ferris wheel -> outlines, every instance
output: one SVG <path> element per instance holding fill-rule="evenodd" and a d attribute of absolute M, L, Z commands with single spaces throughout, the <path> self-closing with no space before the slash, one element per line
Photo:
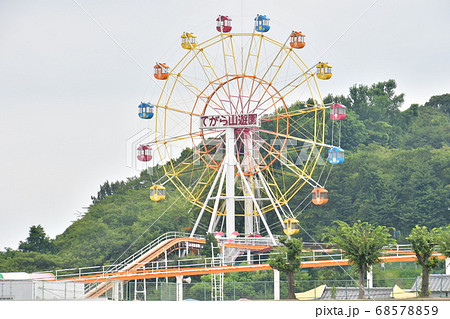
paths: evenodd
<path fill-rule="evenodd" d="M 327 119 L 340 120 L 345 117 L 345 107 L 338 104 L 324 106 L 317 81 L 331 79 L 331 64 L 320 62 L 308 68 L 297 52 L 305 46 L 305 34 L 295 31 L 287 35 L 284 43 L 273 40 L 266 35 L 270 28 L 268 16 L 258 15 L 255 19 L 255 27 L 251 33 L 232 33 L 231 19 L 225 15 L 216 18 L 218 35 L 201 42 L 194 33 L 184 32 L 181 37 L 181 47 L 187 51 L 177 63 L 157 62 L 154 67 L 154 76 L 161 83 L 159 95 L 153 101 L 139 104 L 139 117 L 150 121 L 154 135 L 146 150 L 151 149 L 153 158 L 164 164 L 166 182 L 170 181 L 186 199 L 200 209 L 191 236 L 197 232 L 200 224 L 207 225 L 207 232 L 212 233 L 224 230 L 227 238 L 238 232 L 246 237 L 265 233 L 274 241 L 271 225 L 274 220 L 281 225 L 287 235 L 298 233 L 298 221 L 287 207 L 290 200 L 304 187 L 310 187 L 312 194 L 312 202 L 319 205 L 327 202 L 327 190 L 312 177 L 324 149 L 329 149 L 329 162 L 334 164 L 343 162 L 343 150 L 325 142 L 325 124 Z M 152 186 L 151 200 L 164 200 L 164 181 Z M 327 116 L 329 110 L 333 112 L 333 116 Z"/>

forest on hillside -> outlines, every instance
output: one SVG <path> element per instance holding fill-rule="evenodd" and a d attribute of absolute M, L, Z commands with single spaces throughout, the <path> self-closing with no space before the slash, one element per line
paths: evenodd
<path fill-rule="evenodd" d="M 326 185 L 329 195 L 329 203 L 323 206 L 310 205 L 303 210 L 298 218 L 304 230 L 297 235 L 307 241 L 322 239 L 324 229 L 336 220 L 352 223 L 359 220 L 395 228 L 397 241 L 401 243 L 415 225 L 431 228 L 450 225 L 450 93 L 432 97 L 423 105 L 413 104 L 403 111 L 404 95 L 396 93 L 396 81 L 390 80 L 371 85 L 355 85 L 349 89 L 349 94 L 337 96 L 329 95 L 323 99 L 325 103 L 337 102 L 347 106 L 347 116 L 342 126 L 341 146 L 345 151 L 345 162 L 332 170 Z M 23 271 L 28 272 L 75 267 L 109 264 L 123 259 L 155 238 L 168 231 L 186 232 L 193 225 L 198 209 L 191 209 L 187 202 L 170 185 L 166 185 L 168 195 L 166 201 L 154 202 L 149 200 L 149 188 L 152 184 L 152 178 L 146 170 L 138 176 L 129 178 L 125 181 L 105 182 L 96 195 L 92 196 L 92 202 L 86 213 L 55 238 L 49 238 L 41 225 L 30 225 L 30 236 L 19 243 L 18 251 L 8 248 L 0 254 L 0 272 Z M 291 207 L 297 207 L 308 194 L 302 189 L 290 202 Z M 164 174 L 161 166 L 153 168 L 154 173 L 160 176 Z M 300 103 L 291 108 L 301 107 Z"/>

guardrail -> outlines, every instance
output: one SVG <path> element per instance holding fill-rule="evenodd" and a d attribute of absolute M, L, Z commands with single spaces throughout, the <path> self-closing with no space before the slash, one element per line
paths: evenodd
<path fill-rule="evenodd" d="M 140 264 L 136 263 L 135 269 L 127 271 L 123 271 L 123 275 L 130 273 L 135 273 L 137 269 L 150 273 L 155 272 L 159 272 L 164 269 L 170 272 L 171 271 L 189 268 L 202 268 L 217 267 L 219 260 L 221 265 L 226 266 L 235 266 L 248 263 L 244 255 L 242 259 L 228 262 L 223 259 L 222 256 L 212 258 L 194 258 L 154 261 Z M 70 278 L 75 280 L 80 279 L 85 276 L 92 276 L 99 275 L 102 277 L 106 277 L 112 273 L 110 269 L 119 268 L 122 264 L 117 265 L 109 265 L 77 268 L 58 270 L 55 275 L 58 281 Z M 339 250 L 334 250 L 331 252 L 322 252 L 312 251 L 301 257 L 302 262 L 306 261 L 339 260 L 343 259 L 343 252 Z M 251 260 L 251 264 L 264 264 L 268 263 L 271 257 L 281 253 L 278 252 L 266 252 L 254 256 Z M 285 258 L 287 258 L 286 254 L 284 253 Z M 396 254 L 387 254 L 392 255 Z"/>
<path fill-rule="evenodd" d="M 190 234 L 179 232 L 168 232 L 161 235 L 148 244 L 137 251 L 133 254 L 128 257 L 121 262 L 109 270 L 113 272 L 116 271 L 132 263 L 139 258 L 162 243 L 171 239 L 178 238 L 186 237 L 190 237 Z M 205 239 L 205 236 L 195 236 L 191 238 Z"/>
<path fill-rule="evenodd" d="M 136 268 L 148 271 L 165 269 L 170 270 L 193 267 L 203 267 L 207 268 L 216 265 L 219 257 L 213 258 L 198 258 L 186 259 L 164 260 L 148 262 L 140 264 L 134 262 L 139 258 L 164 242 L 175 238 L 190 237 L 190 234 L 179 232 L 169 232 L 160 236 L 128 257 L 118 264 L 75 268 L 62 269 L 54 271 L 56 280 L 62 280 L 70 278 L 79 278 L 96 275 L 106 276 L 111 273 L 120 271 L 131 264 L 137 265 L 139 267 L 133 267 L 135 272 Z M 343 252 L 335 247 L 322 250 L 312 250 L 308 254 L 301 257 L 302 261 L 315 261 L 335 259 L 343 259 Z M 271 238 L 261 237 L 241 238 L 237 237 L 232 239 L 233 244 L 251 245 L 272 246 Z M 385 252 L 381 255 L 386 256 L 399 256 L 411 251 L 411 245 L 392 245 L 384 247 Z M 271 256 L 279 253 L 273 252 L 267 252 L 258 254 L 252 258 L 251 263 L 260 264 L 267 263 Z M 235 266 L 247 260 L 229 261 L 222 257 L 222 264 Z M 303 244 L 325 247 L 330 245 L 323 243 L 310 243 L 306 242 Z M 218 243 L 224 243 L 232 241 L 226 238 L 221 238 Z M 192 238 L 205 239 L 205 236 L 195 236 Z"/>

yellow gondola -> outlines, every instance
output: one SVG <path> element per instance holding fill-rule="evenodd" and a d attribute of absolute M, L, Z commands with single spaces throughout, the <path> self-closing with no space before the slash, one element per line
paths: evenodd
<path fill-rule="evenodd" d="M 285 220 L 284 221 L 285 227 L 283 230 L 286 235 L 294 235 L 298 233 L 300 229 L 298 220 L 294 218 L 289 218 Z"/>
<path fill-rule="evenodd" d="M 166 190 L 164 189 L 166 188 L 161 185 L 154 185 L 150 187 L 150 199 L 153 201 L 160 201 L 165 199 Z"/>
<path fill-rule="evenodd" d="M 330 64 L 322 62 L 319 62 L 317 65 L 317 71 L 316 73 L 318 78 L 323 80 L 327 80 L 331 78 L 332 76 L 332 67 Z"/>
<path fill-rule="evenodd" d="M 181 35 L 182 42 L 181 44 L 182 48 L 187 49 L 193 49 L 198 46 L 197 45 L 196 40 L 196 36 L 192 33 L 184 32 L 182 36 Z"/>

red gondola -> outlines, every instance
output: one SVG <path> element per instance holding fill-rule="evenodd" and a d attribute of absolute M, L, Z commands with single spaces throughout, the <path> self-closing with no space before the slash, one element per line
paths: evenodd
<path fill-rule="evenodd" d="M 218 15 L 220 16 L 216 19 L 217 23 L 216 30 L 219 32 L 226 33 L 230 32 L 232 28 L 231 23 L 232 19 L 227 16 Z"/>
<path fill-rule="evenodd" d="M 151 160 L 152 159 L 152 155 L 151 154 L 152 148 L 148 145 L 140 145 L 137 149 L 138 154 L 137 157 L 138 160 L 141 161 L 147 162 Z"/>
<path fill-rule="evenodd" d="M 346 118 L 346 107 L 343 105 L 336 103 L 330 106 L 330 118 L 333 120 L 342 120 Z"/>

